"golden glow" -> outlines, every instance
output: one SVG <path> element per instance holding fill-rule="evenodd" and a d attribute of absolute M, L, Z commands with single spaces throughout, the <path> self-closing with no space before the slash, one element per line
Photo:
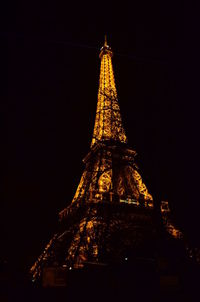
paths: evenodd
<path fill-rule="evenodd" d="M 117 92 L 115 84 L 114 74 L 112 64 L 112 52 L 108 45 L 107 47 L 107 41 L 102 49 L 100 55 L 101 61 L 100 76 L 99 83 L 98 98 L 95 122 L 93 136 L 92 140 L 91 147 L 96 143 L 100 141 L 109 140 L 113 140 L 125 143 L 127 142 L 127 140 L 124 129 L 122 125 L 122 121 L 117 96 Z"/>
<path fill-rule="evenodd" d="M 133 199 L 139 201 L 139 204 L 143 204 L 144 206 L 153 207 L 153 199 L 147 188 L 143 182 L 141 177 L 139 173 L 136 169 L 129 165 L 122 165 L 120 169 L 113 174 L 112 159 L 112 155 L 110 151 L 106 151 L 104 155 L 101 153 L 97 154 L 93 163 L 92 168 L 89 170 L 86 168 L 82 176 L 78 187 L 72 202 L 79 201 L 85 198 L 87 201 L 98 202 L 106 198 L 102 194 L 111 192 L 119 196 L 119 199 L 125 200 L 129 199 Z M 60 216 L 66 215 L 63 211 L 60 214 Z"/>
<path fill-rule="evenodd" d="M 179 239 L 183 237 L 183 235 L 181 231 L 173 225 L 173 224 L 170 218 L 170 210 L 169 206 L 168 201 L 161 201 L 161 207 L 160 205 L 161 211 L 161 212 L 164 224 L 168 233 L 174 237 L 174 238 Z"/>
<path fill-rule="evenodd" d="M 52 245 L 52 244 L 57 237 L 57 235 L 54 235 L 52 239 L 49 242 L 45 248 L 43 252 L 38 258 L 37 260 L 31 268 L 30 271 L 32 275 L 32 280 L 34 281 L 38 278 L 40 277 L 41 273 L 41 271 L 40 262 L 43 261 L 47 260 L 50 254 L 50 248 Z"/>
<path fill-rule="evenodd" d="M 140 194 L 141 195 L 143 196 L 145 200 L 149 200 L 152 201 L 153 199 L 151 195 L 150 193 L 149 195 L 149 193 L 146 186 L 145 185 L 142 181 L 142 179 L 139 173 L 135 170 L 134 171 L 134 178 L 137 183 L 137 186 L 139 190 Z"/>
<path fill-rule="evenodd" d="M 99 178 L 98 182 L 99 188 L 99 192 L 108 192 L 111 187 L 112 180 L 111 179 L 112 170 L 107 171 L 109 172 L 104 172 Z"/>
<path fill-rule="evenodd" d="M 98 150 L 100 150 L 102 142 L 112 140 L 124 143 L 128 142 L 127 141 L 121 118 L 120 110 L 117 98 L 117 93 L 112 64 L 112 52 L 105 37 L 105 42 L 100 53 L 101 63 L 99 84 L 97 108 L 93 136 L 91 145 L 92 149 L 89 155 L 84 160 L 88 161 L 88 159 L 94 150 L 95 150 L 95 159 L 89 169 L 86 167 L 85 171 L 84 171 L 77 189 L 72 202 L 78 201 L 84 199 L 88 201 L 98 202 L 103 200 L 106 193 L 111 192 L 123 199 L 129 198 L 143 201 L 143 204 L 153 208 L 153 199 L 142 180 L 140 175 L 132 166 L 128 165 L 122 166 L 120 170 L 114 173 L 114 180 L 113 177 L 113 168 L 112 159 L 114 149 L 111 147 L 102 151 L 96 152 Z M 132 161 L 137 152 L 127 149 L 127 151 L 123 154 L 122 159 L 126 162 Z M 61 216 L 66 213 L 61 212 Z"/>
<path fill-rule="evenodd" d="M 73 262 L 76 264 L 74 265 L 78 267 L 82 264 L 81 263 L 87 260 L 89 254 L 94 258 L 92 259 L 98 260 L 98 246 L 96 242 L 97 238 L 96 237 L 96 229 L 99 223 L 96 219 L 91 220 L 87 221 L 85 217 L 81 222 L 78 229 L 76 234 L 75 235 L 68 251 L 68 255 L 66 259 L 66 261 Z M 77 248 L 78 250 L 78 255 L 77 252 Z"/>
<path fill-rule="evenodd" d="M 116 143 L 127 143 L 127 138 L 123 126 L 118 101 L 112 64 L 112 52 L 105 38 L 105 43 L 101 50 L 100 55 L 101 62 L 99 84 L 97 108 L 93 136 L 90 151 L 83 161 L 86 166 L 71 204 L 59 213 L 61 220 L 80 206 L 82 201 L 87 203 L 91 202 L 95 203 L 104 202 L 117 202 L 137 206 L 153 207 L 153 199 L 137 170 L 135 163 L 136 151 L 128 149 L 126 145 Z M 64 256 L 64 263 L 63 267 L 69 267 L 69 269 L 83 267 L 83 262 L 90 259 L 98 262 L 98 258 L 101 253 L 98 249 L 102 230 L 108 227 L 107 223 L 98 218 L 96 210 L 92 207 L 86 207 L 87 211 L 82 220 L 73 225 L 73 235 L 70 243 L 70 247 L 66 247 L 66 256 Z M 54 243 L 56 239 L 59 245 L 61 236 L 55 235 L 31 269 L 33 279 L 40 277 L 42 268 L 50 263 L 55 264 L 56 256 Z M 114 219 L 109 221 L 110 227 L 114 228 L 120 222 Z M 168 225 L 169 230 L 175 236 L 177 236 L 176 229 Z M 113 141 L 117 144 L 106 144 L 105 141 Z"/>
<path fill-rule="evenodd" d="M 72 202 L 76 201 L 77 199 L 82 197 L 83 196 L 85 191 L 84 190 L 84 186 L 86 174 L 86 171 L 83 172 L 83 173 L 79 184 L 73 199 Z"/>

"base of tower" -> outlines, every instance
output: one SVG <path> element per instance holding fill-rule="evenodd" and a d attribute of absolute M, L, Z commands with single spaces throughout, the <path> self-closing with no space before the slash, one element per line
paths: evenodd
<path fill-rule="evenodd" d="M 103 264 L 97 265 L 94 262 L 86 263 L 83 269 L 69 269 L 57 266 L 57 270 L 48 270 L 55 273 L 57 278 L 59 277 L 54 284 L 47 286 L 40 284 L 31 286 L 28 290 L 26 295 L 26 300 L 19 300 L 22 301 L 86 301 L 122 301 L 175 302 L 189 302 L 198 301 L 200 297 L 199 287 L 200 273 L 200 267 L 189 262 L 183 264 L 180 271 L 175 272 L 166 267 L 167 260 L 162 257 L 156 264 L 152 259 L 144 258 L 146 259 L 139 258 L 129 264 L 129 258 L 126 263 L 115 265 L 107 265 Z M 45 279 L 45 271 L 43 271 L 43 283 Z M 62 281 L 62 277 L 66 276 Z M 23 289 L 23 296 L 25 291 Z M 59 269 L 61 273 L 59 274 Z"/>
<path fill-rule="evenodd" d="M 93 290 L 98 291 L 100 287 L 104 291 L 129 292 L 134 291 L 135 294 L 144 294 L 148 292 L 148 295 L 155 293 L 159 291 L 164 293 L 171 292 L 178 292 L 181 288 L 181 280 L 178 274 L 170 272 L 166 273 L 160 273 L 157 264 L 153 259 L 143 258 L 139 258 L 129 264 L 129 259 L 125 257 L 124 263 L 116 264 L 112 264 L 89 262 L 85 262 L 83 267 L 77 268 L 76 269 L 59 267 L 49 267 L 44 269 L 42 275 L 42 286 L 46 288 L 67 288 L 72 291 L 78 288 L 82 291 L 89 291 Z"/>

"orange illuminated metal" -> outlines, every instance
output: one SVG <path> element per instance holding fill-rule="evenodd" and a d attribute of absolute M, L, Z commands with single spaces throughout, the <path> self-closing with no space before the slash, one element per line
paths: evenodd
<path fill-rule="evenodd" d="M 122 123 L 116 88 L 113 69 L 112 62 L 112 56 L 113 54 L 111 48 L 107 45 L 107 41 L 105 38 L 105 43 L 101 50 L 100 55 L 101 63 L 99 83 L 98 98 L 95 122 L 93 136 L 92 140 L 91 147 L 96 143 L 101 141 L 112 140 L 121 142 L 126 143 L 127 139 Z"/>
<path fill-rule="evenodd" d="M 167 231 L 171 236 L 177 239 L 179 239 L 183 238 L 183 233 L 176 227 L 175 226 L 171 220 L 170 215 L 170 211 L 171 213 L 169 206 L 168 201 L 161 201 L 161 213 L 164 224 Z"/>
<path fill-rule="evenodd" d="M 134 159 L 136 152 L 126 147 L 127 139 L 122 121 L 115 82 L 112 61 L 113 52 L 107 43 L 106 37 L 104 45 L 101 49 L 100 54 L 101 64 L 99 82 L 98 98 L 95 122 L 91 146 L 91 150 L 84 160 L 86 167 L 83 173 L 79 184 L 72 202 L 83 200 L 83 199 L 100 201 L 104 199 L 102 193 L 111 193 L 118 195 L 122 199 L 133 198 L 137 200 L 144 200 L 143 205 L 148 205 L 149 207 L 153 207 L 153 199 L 142 180 L 142 179 L 136 167 L 129 163 L 134 161 Z M 121 168 L 114 172 L 116 164 L 113 157 L 119 156 L 124 163 Z M 110 145 L 120 144 L 124 145 L 125 151 L 118 150 L 113 146 Z M 95 157 L 91 165 L 90 159 L 93 155 Z M 65 210 L 61 213 L 61 217 L 65 211 Z M 115 152 L 121 152 L 117 155 Z"/>
<path fill-rule="evenodd" d="M 62 267 L 68 267 L 69 269 L 82 267 L 85 261 L 102 261 L 101 257 L 103 252 L 110 253 L 116 253 L 116 249 L 112 247 L 112 240 L 109 239 L 111 234 L 125 228 L 132 230 L 132 227 L 135 223 L 135 212 L 136 208 L 141 208 L 147 210 L 147 221 L 153 207 L 153 199 L 146 186 L 143 182 L 135 161 L 136 152 L 127 146 L 127 138 L 123 126 L 117 94 L 112 63 L 112 59 L 113 53 L 106 40 L 100 52 L 101 65 L 100 71 L 98 97 L 96 115 L 92 140 L 89 152 L 83 160 L 85 167 L 79 184 L 71 204 L 59 213 L 61 222 L 74 213 L 76 222 L 72 225 L 68 225 L 68 230 L 59 236 L 55 235 L 31 269 L 33 280 L 40 276 L 42 267 L 51 263 L 56 263 L 57 260 L 62 264 Z M 57 259 L 57 251 L 63 248 L 65 252 Z M 126 239 L 126 243 L 132 244 L 131 242 L 135 237 L 131 235 L 130 239 Z M 120 213 L 123 208 L 129 209 L 126 214 Z M 110 208 L 110 218 L 108 219 L 106 212 Z M 106 246 L 103 245 L 106 239 L 108 242 Z M 81 208 L 84 213 L 81 217 Z M 67 237 L 68 231 L 71 235 Z M 114 211 L 119 211 L 117 215 Z M 68 246 L 66 248 L 66 242 L 68 242 Z M 80 214 L 79 218 L 76 217 Z"/>

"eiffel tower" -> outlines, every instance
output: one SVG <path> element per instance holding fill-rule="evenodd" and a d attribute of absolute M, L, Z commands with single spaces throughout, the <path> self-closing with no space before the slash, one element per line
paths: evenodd
<path fill-rule="evenodd" d="M 50 241 L 31 269 L 33 281 L 43 279 L 44 285 L 50 271 L 60 269 L 63 273 L 71 271 L 83 271 L 87 268 L 116 266 L 126 263 L 134 263 L 136 259 L 155 260 L 158 235 L 155 219 L 155 207 L 153 198 L 143 181 L 136 163 L 136 151 L 128 146 L 127 137 L 122 122 L 112 63 L 113 53 L 106 39 L 99 56 L 101 61 L 96 115 L 93 134 L 89 152 L 83 160 L 85 167 L 71 204 L 59 213 L 59 229 Z M 164 215 L 167 226 L 167 220 L 166 216 L 169 211 L 168 204 L 162 203 L 161 213 Z M 174 237 L 181 237 L 181 233 L 170 224 L 169 229 Z"/>

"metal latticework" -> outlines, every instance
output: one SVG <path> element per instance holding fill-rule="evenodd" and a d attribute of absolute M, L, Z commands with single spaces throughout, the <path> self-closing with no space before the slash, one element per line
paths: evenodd
<path fill-rule="evenodd" d="M 127 138 L 122 123 L 116 88 L 112 63 L 112 51 L 105 40 L 104 46 L 101 48 L 100 55 L 101 62 L 100 73 L 97 108 L 93 136 L 91 146 L 91 150 L 84 160 L 86 167 L 81 178 L 80 182 L 72 202 L 74 202 L 83 198 L 87 193 L 87 199 L 89 198 L 102 200 L 104 193 L 112 193 L 124 200 L 131 199 L 137 201 L 144 200 L 153 205 L 153 200 L 141 178 L 134 161 L 134 159 L 136 152 L 127 148 Z"/>
<path fill-rule="evenodd" d="M 106 41 L 101 50 L 100 55 L 101 63 L 99 85 L 98 98 L 96 116 L 94 129 L 92 141 L 91 146 L 101 141 L 112 140 L 124 143 L 128 141 L 123 127 L 122 122 L 118 101 L 113 69 L 112 62 L 112 52 Z"/>
<path fill-rule="evenodd" d="M 113 145 L 110 143 L 99 143 L 96 147 L 91 150 L 84 160 L 86 167 L 81 178 L 80 182 L 72 202 L 79 202 L 84 198 L 99 201 L 103 200 L 105 194 L 109 194 L 112 195 L 120 201 L 132 200 L 132 202 L 148 203 L 149 206 L 153 206 L 153 199 L 142 180 L 135 162 L 136 152 L 123 145 Z"/>
<path fill-rule="evenodd" d="M 79 184 L 71 204 L 59 213 L 61 230 L 53 238 L 49 243 L 44 251 L 31 269 L 31 272 L 34 280 L 41 276 L 41 273 L 44 267 L 53 266 L 59 266 L 71 269 L 84 266 L 85 262 L 106 263 L 113 261 L 118 261 L 130 254 L 139 253 L 141 256 L 143 252 L 150 253 L 150 246 L 149 241 L 155 240 L 155 231 L 152 218 L 153 200 L 141 178 L 135 160 L 136 152 L 127 147 L 127 138 L 123 127 L 117 95 L 112 64 L 112 52 L 106 41 L 100 52 L 101 64 L 97 108 L 93 136 L 89 153 L 83 160 L 85 167 Z"/>

